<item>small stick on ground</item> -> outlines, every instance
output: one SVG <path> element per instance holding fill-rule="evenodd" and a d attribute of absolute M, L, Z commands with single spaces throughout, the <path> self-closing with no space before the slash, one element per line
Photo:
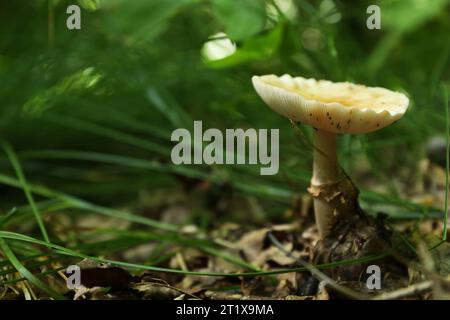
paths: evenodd
<path fill-rule="evenodd" d="M 373 300 L 392 300 L 406 297 L 418 294 L 424 291 L 428 290 L 432 288 L 434 284 L 434 281 L 430 280 L 414 284 L 405 288 L 403 288 L 393 291 L 385 293 L 383 293 L 373 298 Z"/>

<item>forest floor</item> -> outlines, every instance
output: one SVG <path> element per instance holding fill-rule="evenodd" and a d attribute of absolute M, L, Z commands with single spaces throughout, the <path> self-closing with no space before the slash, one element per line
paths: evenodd
<path fill-rule="evenodd" d="M 186 224 L 175 231 L 150 231 L 140 224 L 114 217 L 100 216 L 95 213 L 72 215 L 64 209 L 57 209 L 58 215 L 42 212 L 49 232 L 63 247 L 55 247 L 50 251 L 35 239 L 29 242 L 41 245 L 39 254 L 20 261 L 28 270 L 44 281 L 32 284 L 3 262 L 0 275 L 4 281 L 0 299 L 45 299 L 53 297 L 45 288 L 50 288 L 62 298 L 81 300 L 110 299 L 283 299 L 326 299 L 448 299 L 450 295 L 450 243 L 444 242 L 432 248 L 441 238 L 444 226 L 442 219 L 423 217 L 419 219 L 388 219 L 380 211 L 378 217 L 392 235 L 392 251 L 379 254 L 352 253 L 347 255 L 349 259 L 329 259 L 324 263 L 317 263 L 317 247 L 320 240 L 314 221 L 311 197 L 307 195 L 297 197 L 283 215 L 284 223 L 262 223 L 257 213 L 250 213 L 234 222 L 225 222 L 229 211 L 238 208 L 243 212 L 251 212 L 240 197 L 231 197 L 225 192 L 214 203 L 212 210 L 217 216 L 217 222 L 212 219 L 202 228 L 199 223 Z M 196 181 L 195 192 L 189 191 L 186 195 L 173 198 L 166 194 L 153 194 L 151 204 L 145 197 L 129 211 L 168 225 L 177 224 L 186 220 L 205 198 L 210 198 L 211 184 Z M 427 172 L 427 191 L 414 199 L 416 203 L 443 203 L 444 187 L 443 168 L 435 167 Z M 70 264 L 78 266 L 81 272 L 81 283 L 73 288 L 74 278 L 64 272 Z M 386 271 L 382 266 L 379 276 L 367 267 L 394 263 L 398 269 Z M 20 235 L 5 235 L 15 240 L 21 240 Z"/>

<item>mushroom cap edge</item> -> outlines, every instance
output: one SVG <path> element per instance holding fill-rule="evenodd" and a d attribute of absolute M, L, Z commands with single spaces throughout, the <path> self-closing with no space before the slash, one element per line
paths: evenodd
<path fill-rule="evenodd" d="M 255 89 L 264 102 L 274 111 L 292 120 L 307 124 L 319 129 L 336 133 L 366 133 L 373 132 L 388 126 L 402 117 L 408 108 L 409 100 L 407 96 L 402 93 L 378 87 L 368 87 L 347 82 L 333 82 L 325 80 L 306 79 L 301 77 L 293 77 L 286 75 L 279 77 L 272 75 L 252 76 L 252 82 Z M 385 98 L 389 102 L 384 106 L 379 107 L 383 101 L 375 101 L 379 104 L 371 108 L 372 99 L 379 100 Z M 358 102 L 352 100 L 352 93 L 361 96 Z M 325 93 L 322 101 L 320 95 L 320 90 L 327 90 L 328 97 Z M 360 103 L 370 104 L 365 106 Z M 337 94 L 334 99 L 333 94 Z M 344 105 L 343 101 L 348 101 Z"/>

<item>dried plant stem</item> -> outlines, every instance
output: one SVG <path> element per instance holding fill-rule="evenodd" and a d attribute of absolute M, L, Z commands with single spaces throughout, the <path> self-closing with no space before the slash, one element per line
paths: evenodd
<path fill-rule="evenodd" d="M 422 282 L 403 288 L 394 291 L 381 294 L 375 297 L 373 300 L 392 300 L 401 298 L 409 296 L 415 295 L 424 291 L 430 290 L 433 286 L 435 281 L 429 280 L 426 281 Z"/>

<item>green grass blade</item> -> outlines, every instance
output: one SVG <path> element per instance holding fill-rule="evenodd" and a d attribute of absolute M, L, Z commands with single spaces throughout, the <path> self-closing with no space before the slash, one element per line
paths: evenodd
<path fill-rule="evenodd" d="M 241 267 L 255 271 L 260 271 L 258 268 L 235 255 L 223 252 L 216 247 L 221 245 L 211 240 L 186 237 L 175 233 L 168 233 L 164 234 L 158 233 L 154 233 L 147 231 L 130 231 L 110 229 L 99 229 L 91 232 L 94 235 L 113 235 L 126 238 L 128 237 L 143 240 L 148 243 L 148 241 L 157 241 L 161 243 L 175 243 L 183 247 L 195 248 L 208 254 L 214 256 Z"/>
<path fill-rule="evenodd" d="M 50 242 L 49 237 L 44 224 L 41 214 L 36 205 L 31 192 L 28 184 L 19 161 L 13 149 L 10 144 L 5 141 L 1 141 L 1 144 L 6 154 L 12 165 L 19 180 L 21 188 L 22 188 L 29 203 L 43 237 L 46 242 Z"/>
<path fill-rule="evenodd" d="M 90 211 L 117 218 L 131 221 L 137 223 L 146 225 L 168 231 L 177 231 L 178 227 L 172 224 L 164 223 L 145 217 L 135 215 L 125 211 L 100 206 L 67 194 L 55 191 L 44 187 L 31 184 L 28 184 L 30 191 L 34 193 L 45 197 L 58 199 L 64 201 L 72 207 L 84 210 Z M 0 174 L 0 183 L 13 187 L 20 188 L 20 182 L 9 176 Z"/>
<path fill-rule="evenodd" d="M 83 131 L 124 143 L 149 151 L 153 152 L 159 155 L 166 157 L 170 156 L 170 148 L 162 146 L 144 139 L 136 137 L 130 134 L 122 132 L 118 130 L 87 121 L 67 116 L 59 115 L 57 116 L 53 115 L 46 118 L 51 122 L 78 130 Z"/>
<path fill-rule="evenodd" d="M 446 117 L 446 167 L 445 184 L 445 188 L 444 221 L 442 239 L 445 242 L 447 238 L 447 229 L 449 214 L 449 182 L 450 160 L 450 121 L 449 102 L 448 91 L 445 85 L 443 85 L 443 90 L 445 103 Z"/>
<path fill-rule="evenodd" d="M 449 100 L 447 87 L 443 83 L 442 85 L 443 95 L 445 108 L 446 122 L 446 162 L 445 185 L 445 191 L 443 223 L 443 229 L 441 239 L 439 242 L 431 246 L 428 250 L 433 250 L 437 248 L 447 241 L 447 233 L 449 214 L 449 188 L 450 154 L 450 116 L 449 105 L 448 100 Z"/>
<path fill-rule="evenodd" d="M 0 246 L 5 256 L 9 259 L 11 263 L 18 272 L 31 283 L 41 290 L 45 292 L 55 299 L 62 300 L 66 298 L 50 288 L 40 280 L 33 275 L 17 258 L 7 243 L 4 239 L 0 239 Z M 41 243 L 44 245 L 47 245 L 46 241 Z"/>
<path fill-rule="evenodd" d="M 146 89 L 146 97 L 150 103 L 168 119 L 175 128 L 181 128 L 179 127 L 189 128 L 193 125 L 193 121 L 190 117 L 176 101 L 170 94 L 169 92 L 151 86 Z"/>
<path fill-rule="evenodd" d="M 54 269 L 45 271 L 43 272 L 37 273 L 33 276 L 38 277 L 42 277 L 44 276 L 56 274 L 58 272 L 66 269 L 66 267 L 61 267 Z M 20 278 L 8 280 L 0 283 L 0 284 L 5 286 L 8 285 L 15 284 L 23 281 L 27 281 L 28 279 L 24 278 Z"/>
<path fill-rule="evenodd" d="M 259 276 L 308 271 L 304 267 L 256 272 L 229 273 L 215 272 L 201 272 L 189 271 L 144 265 L 112 260 L 89 256 L 61 246 L 53 244 L 47 244 L 40 240 L 31 237 L 16 233 L 4 231 L 0 231 L 0 238 L 17 240 L 44 246 L 48 246 L 54 249 L 56 253 L 82 259 L 90 259 L 102 263 L 106 263 L 121 267 L 169 273 L 189 275 L 202 276 L 227 277 L 252 277 Z M 380 254 L 382 255 L 369 256 L 353 259 L 343 260 L 331 263 L 314 266 L 319 269 L 330 269 L 338 266 L 355 264 L 378 260 L 387 256 L 387 254 Z"/>
<path fill-rule="evenodd" d="M 9 219 L 16 213 L 17 209 L 18 208 L 14 207 L 8 212 L 2 216 L 0 218 L 0 228 L 3 227 L 4 224 L 8 222 Z"/>

